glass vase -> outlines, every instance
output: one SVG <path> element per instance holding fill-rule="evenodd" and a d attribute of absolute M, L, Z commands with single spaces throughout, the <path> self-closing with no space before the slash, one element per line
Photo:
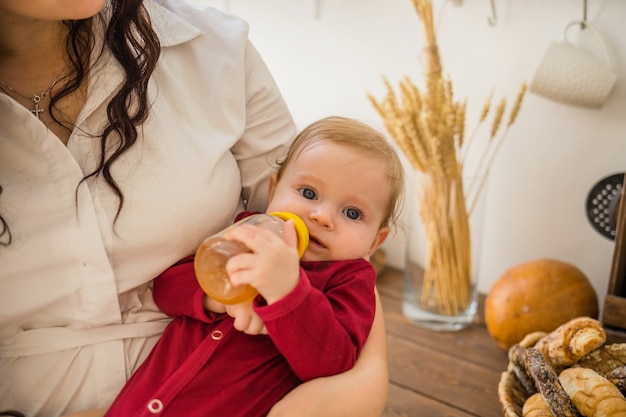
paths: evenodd
<path fill-rule="evenodd" d="M 409 215 L 409 230 L 408 234 L 402 310 L 404 315 L 419 326 L 438 331 L 453 331 L 465 328 L 474 321 L 477 310 L 477 283 L 479 258 L 484 216 L 485 193 L 479 193 L 478 198 L 472 197 L 472 190 L 482 190 L 487 175 L 475 176 L 452 176 L 425 174 L 417 171 L 414 182 L 419 204 L 419 214 Z"/>

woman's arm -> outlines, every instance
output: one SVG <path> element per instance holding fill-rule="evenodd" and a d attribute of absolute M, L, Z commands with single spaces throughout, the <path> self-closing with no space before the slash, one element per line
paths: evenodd
<path fill-rule="evenodd" d="M 388 373 L 386 331 L 380 301 L 376 292 L 376 313 L 370 334 L 356 363 L 354 368 L 341 374 L 329 377 L 315 379 L 302 384 L 292 391 L 273 407 L 267 417 L 351 417 L 355 416 L 364 417 L 380 417 L 383 412 L 387 398 L 388 384 Z M 63 417 L 102 417 L 107 409 L 98 409 L 66 415 Z"/>
<path fill-rule="evenodd" d="M 300 417 L 350 417 L 354 416 L 365 417 L 378 417 L 382 415 L 387 398 L 388 386 L 388 372 L 386 334 L 382 308 L 380 301 L 376 292 L 377 303 L 375 319 L 368 339 L 354 367 L 350 370 L 338 375 L 311 380 L 299 386 L 287 395 L 272 408 L 267 417 L 292 417 L 296 415 Z"/>

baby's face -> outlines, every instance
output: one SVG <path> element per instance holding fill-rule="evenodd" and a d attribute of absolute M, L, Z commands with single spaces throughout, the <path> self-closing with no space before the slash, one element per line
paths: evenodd
<path fill-rule="evenodd" d="M 287 166 L 279 182 L 271 185 L 270 192 L 270 203 L 267 211 L 289 211 L 301 217 L 309 231 L 311 241 L 302 261 L 342 260 L 368 258 L 387 236 L 389 229 L 380 227 L 390 196 L 390 181 L 386 175 L 385 165 L 382 160 L 363 155 L 349 148 L 329 142 L 322 141 L 308 146 Z"/>

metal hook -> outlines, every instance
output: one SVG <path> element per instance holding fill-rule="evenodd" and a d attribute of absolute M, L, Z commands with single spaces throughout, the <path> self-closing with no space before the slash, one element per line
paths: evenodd
<path fill-rule="evenodd" d="M 587 0 L 583 0 L 583 18 L 581 24 L 581 29 L 585 29 L 586 28 L 587 16 Z"/>
<path fill-rule="evenodd" d="M 323 0 L 315 0 L 314 7 L 314 16 L 317 20 L 318 19 L 321 17 L 321 13 L 322 5 Z"/>
<path fill-rule="evenodd" d="M 495 0 L 490 0 L 491 6 L 491 11 L 492 15 L 489 17 L 488 18 L 488 22 L 490 26 L 495 26 L 497 23 L 497 17 L 495 4 Z"/>

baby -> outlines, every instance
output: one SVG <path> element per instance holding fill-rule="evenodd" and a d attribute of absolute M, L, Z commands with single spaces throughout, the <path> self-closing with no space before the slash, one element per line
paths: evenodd
<path fill-rule="evenodd" d="M 396 151 L 379 132 L 355 120 L 338 117 L 329 117 L 310 124 L 296 138 L 270 183 L 268 211 L 288 211 L 300 217 L 308 228 L 310 240 L 302 259 L 298 259 L 296 234 L 291 220 L 287 223 L 282 237 L 252 225 L 243 225 L 229 230 L 226 238 L 243 242 L 252 252 L 237 255 L 228 261 L 227 270 L 233 285 L 248 284 L 259 291 L 254 300 L 226 306 L 206 296 L 197 283 L 192 259 L 188 258 L 169 268 L 154 280 L 154 299 L 161 309 L 174 318 L 149 356 L 128 382 L 106 414 L 112 417 L 135 416 L 213 416 L 244 417 L 265 416 L 276 402 L 303 381 L 340 373 L 352 367 L 370 331 L 376 308 L 375 271 L 368 259 L 388 236 L 398 217 L 404 188 L 404 172 Z"/>

